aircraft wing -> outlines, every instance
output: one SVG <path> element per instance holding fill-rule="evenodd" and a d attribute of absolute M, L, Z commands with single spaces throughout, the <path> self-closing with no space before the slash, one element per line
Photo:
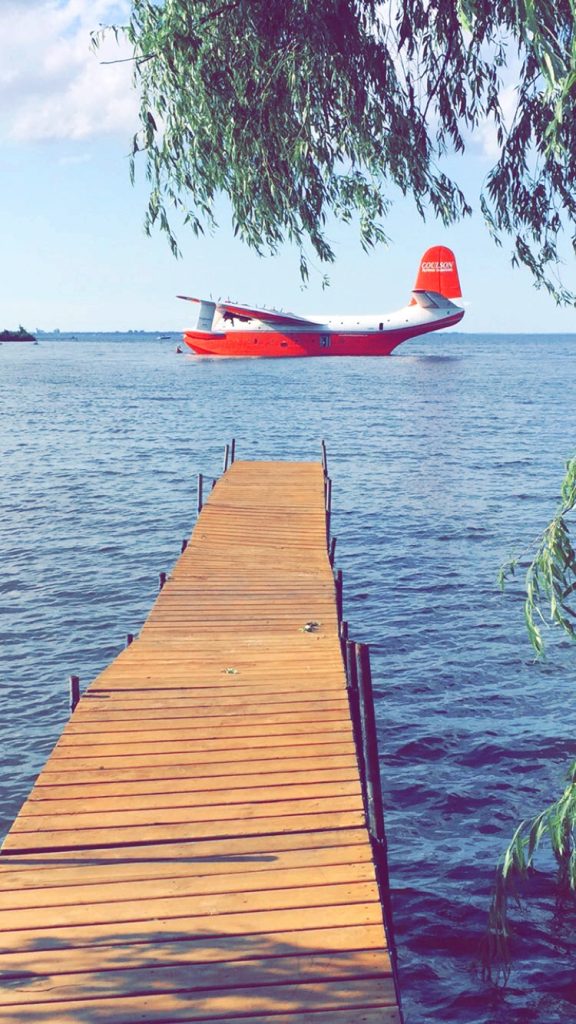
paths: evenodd
<path fill-rule="evenodd" d="M 217 310 L 224 319 L 256 320 L 278 326 L 286 325 L 299 326 L 310 326 L 317 325 L 315 321 L 290 313 L 269 309 L 260 309 L 227 302 L 217 302 Z"/>
<path fill-rule="evenodd" d="M 215 310 L 223 319 L 232 321 L 236 319 L 242 321 L 256 320 L 276 326 L 317 326 L 318 322 L 294 314 L 276 310 L 256 308 L 251 306 L 245 306 L 230 302 L 219 302 L 214 304 Z M 198 303 L 204 303 L 201 299 L 180 295 L 179 298 Z"/>

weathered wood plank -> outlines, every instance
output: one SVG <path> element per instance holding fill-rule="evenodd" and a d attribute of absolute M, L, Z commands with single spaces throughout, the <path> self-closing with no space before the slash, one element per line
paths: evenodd
<path fill-rule="evenodd" d="M 77 866 L 96 866 L 121 863 L 129 866 L 132 862 L 155 866 L 159 863 L 171 865 L 180 860 L 186 861 L 194 872 L 194 865 L 226 863 L 244 866 L 248 861 L 273 866 L 279 854 L 286 851 L 336 850 L 340 848 L 362 844 L 369 850 L 365 843 L 365 829 L 330 829 L 288 834 L 274 834 L 262 836 L 229 838 L 224 845 L 218 840 L 193 840 L 171 843 L 147 844 L 145 851 L 139 846 L 103 849 L 88 851 L 77 850 L 70 854 L 50 853 L 27 854 L 23 856 L 5 853 L 0 859 L 0 882 L 4 873 L 14 870 L 40 872 L 60 866 L 67 871 L 72 870 Z"/>
<path fill-rule="evenodd" d="M 138 861 L 107 861 L 103 858 L 75 862 L 70 858 L 63 867 L 51 867 L 45 859 L 39 866 L 31 857 L 13 870 L 0 870 L 0 906 L 7 909 L 76 899 L 75 890 L 84 886 L 89 897 L 94 887 L 144 880 L 185 878 L 190 884 L 197 878 L 201 886 L 224 875 L 231 876 L 231 884 L 237 888 L 242 880 L 246 889 L 260 886 L 271 887 L 267 878 L 278 879 L 276 872 L 296 869 L 307 872 L 311 878 L 321 869 L 320 884 L 328 880 L 324 868 L 346 867 L 357 876 L 360 865 L 372 865 L 370 850 L 363 844 L 279 851 L 269 855 L 259 852 L 241 854 L 221 851 L 221 844 L 212 846 L 213 856 L 193 854 L 189 845 L 171 849 L 177 851 L 167 856 L 164 847 L 158 847 L 156 859 L 148 846 L 145 859 Z M 225 847 L 243 844 L 248 845 L 246 840 L 231 840 Z M 72 889 L 71 898 L 62 892 L 63 887 Z M 352 880 L 352 873 L 345 880 Z"/>
<path fill-rule="evenodd" d="M 49 763 L 49 775 L 62 772 L 77 773 L 84 770 L 149 768 L 161 766 L 214 765 L 222 774 L 222 768 L 226 763 L 241 762 L 245 767 L 246 763 L 262 764 L 274 757 L 279 765 L 284 760 L 299 759 L 301 767 L 309 757 L 317 761 L 322 755 L 355 757 L 355 747 L 353 741 L 331 740 L 320 735 L 316 737 L 293 737 L 289 743 L 285 741 L 280 745 L 277 739 L 260 738 L 257 745 L 244 746 L 239 742 L 233 746 L 230 741 L 204 741 L 200 750 L 196 743 L 193 750 L 182 745 L 175 744 L 163 752 L 143 751 L 139 753 L 117 754 L 97 752 L 89 757 L 77 754 L 65 757 L 53 755 Z"/>
<path fill-rule="evenodd" d="M 233 789 L 226 785 L 221 789 L 195 790 L 185 786 L 157 788 L 152 792 L 145 790 L 141 792 L 123 792 L 116 796 L 102 793 L 102 787 L 92 787 L 92 792 L 86 791 L 76 799 L 67 794 L 65 799 L 51 791 L 52 799 L 47 799 L 46 787 L 42 787 L 44 798 L 40 800 L 37 795 L 26 802 L 18 817 L 32 816 L 37 824 L 39 816 L 118 811 L 151 808 L 217 806 L 239 804 L 247 805 L 283 801 L 316 800 L 325 801 L 334 798 L 354 796 L 361 797 L 361 785 L 358 779 L 344 782 L 326 781 L 316 784 L 307 779 L 305 783 L 276 786 L 270 783 L 266 787 Z"/>
<path fill-rule="evenodd" d="M 359 925 L 334 926 L 275 932 L 259 932 L 248 935 L 197 935 L 188 939 L 130 943 L 119 945 L 103 945 L 68 947 L 64 953 L 59 949 L 26 951 L 5 956 L 0 963 L 0 984 L 16 976 L 43 977 L 59 974 L 64 970 L 68 973 L 107 971 L 145 967 L 162 967 L 185 964 L 236 963 L 249 959 L 302 956 L 360 950 L 382 950 L 382 969 L 387 970 L 389 965 L 384 928 L 381 923 L 375 924 L 366 923 Z M 306 911 L 310 915 L 318 911 Z"/>
<path fill-rule="evenodd" d="M 225 1014 L 234 1014 L 240 1019 L 248 1014 L 301 1010 L 311 1013 L 336 1007 L 367 1008 L 395 1005 L 395 992 L 393 983 L 388 976 L 339 980 L 338 978 L 321 983 L 284 983 L 242 988 L 239 970 L 236 988 L 191 992 L 186 989 L 158 994 L 108 996 L 103 999 L 70 999 L 63 1002 L 36 1003 L 28 1006 L 0 1007 L 0 1024 L 21 1024 L 26 1021 L 45 1022 L 80 1020 L 88 1024 L 101 1024 L 113 1020 L 115 1024 L 159 1024 L 164 1021 L 187 1022 L 221 1018 Z"/>
<path fill-rule="evenodd" d="M 105 731 L 108 736 L 118 731 L 123 734 L 153 730 L 170 731 L 176 728 L 185 729 L 195 728 L 218 729 L 236 724 L 236 719 L 244 720 L 247 710 L 237 705 L 223 712 L 211 707 L 192 709 L 180 708 L 178 716 L 167 717 L 166 711 L 131 711 L 86 714 L 82 711 L 79 715 L 74 717 L 65 730 L 67 738 L 80 733 L 83 737 L 89 734 L 101 735 Z M 318 703 L 309 710 L 305 705 L 296 705 L 297 710 L 289 710 L 294 705 L 280 706 L 280 710 L 273 711 L 260 705 L 250 712 L 252 723 L 260 725 L 279 725 L 302 724 L 313 725 L 331 721 L 349 722 L 349 709 L 343 701 L 339 704 L 335 702 L 326 702 L 327 708 Z"/>
<path fill-rule="evenodd" d="M 343 734 L 345 738 L 353 736 L 350 720 L 341 719 L 313 723 L 313 730 L 308 722 L 284 723 L 239 724 L 227 721 L 215 727 L 208 725 L 179 726 L 178 721 L 174 721 L 169 729 L 160 728 L 132 730 L 118 735 L 116 730 L 85 734 L 65 731 L 53 750 L 55 755 L 78 748 L 86 756 L 102 747 L 116 748 L 120 743 L 121 749 L 138 753 L 140 748 L 156 749 L 169 743 L 174 744 L 184 740 L 196 749 L 205 741 L 212 742 L 214 737 L 220 742 L 237 739 L 248 740 L 276 737 L 280 742 L 297 737 L 315 735 L 337 739 Z"/>
<path fill-rule="evenodd" d="M 309 955 L 304 958 L 293 956 L 276 956 L 274 960 L 250 959 L 214 964 L 188 964 L 127 969 L 123 966 L 111 971 L 69 973 L 67 966 L 48 976 L 14 976 L 10 979 L 5 977 L 0 988 L 0 1007 L 21 1005 L 25 1007 L 37 1004 L 78 1000 L 80 992 L 82 1000 L 173 993 L 191 994 L 209 990 L 230 990 L 240 983 L 242 987 L 261 986 L 264 976 L 269 984 L 307 984 L 315 982 L 334 982 L 343 986 L 360 978 L 383 978 L 391 973 L 387 952 L 385 948 L 378 950 L 364 950 Z"/>
<path fill-rule="evenodd" d="M 282 700 L 281 695 L 274 694 L 267 697 L 246 697 L 242 701 L 238 696 L 209 699 L 179 698 L 153 698 L 146 700 L 122 700 L 113 695 L 106 701 L 81 701 L 67 729 L 90 727 L 96 723 L 99 730 L 102 723 L 122 722 L 160 720 L 170 714 L 172 721 L 177 708 L 179 720 L 232 717 L 245 717 L 248 713 L 255 722 L 274 716 L 283 721 L 286 716 L 297 714 L 310 716 L 312 720 L 318 720 L 326 714 L 339 714 L 348 715 L 348 696 L 344 693 L 315 700 Z"/>
<path fill-rule="evenodd" d="M 162 878 L 149 878 L 128 881 L 124 878 L 116 881 L 107 880 L 101 883 L 91 879 L 73 886 L 54 886 L 28 891 L 14 891 L 0 893 L 0 910 L 29 909 L 45 907 L 84 906 L 100 903 L 135 901 L 141 899 L 177 897 L 257 891 L 263 888 L 276 889 L 356 883 L 375 880 L 373 864 L 364 862 L 359 864 L 325 865 L 315 868 L 312 864 L 284 869 L 271 869 L 263 876 L 258 872 L 211 874 Z"/>
<path fill-rule="evenodd" d="M 29 955 L 36 952 L 75 949 L 96 949 L 133 943 L 140 944 L 150 943 L 161 949 L 164 942 L 174 942 L 223 938 L 228 936 L 250 938 L 283 930 L 291 932 L 318 927 L 319 917 L 325 927 L 345 927 L 382 924 L 382 912 L 378 899 L 372 898 L 367 902 L 322 905 L 320 913 L 318 906 L 280 907 L 274 906 L 264 909 L 224 912 L 215 916 L 209 913 L 174 918 L 165 916 L 152 920 L 79 924 L 75 925 L 59 924 L 57 928 L 41 929 L 32 927 L 0 932 L 0 952 L 4 958 L 21 952 Z"/>
<path fill-rule="evenodd" d="M 264 761 L 265 770 L 255 774 L 244 772 L 224 774 L 225 769 L 214 775 L 202 775 L 197 772 L 195 766 L 180 769 L 180 773 L 143 771 L 144 778 L 138 779 L 138 771 L 134 772 L 134 778 L 125 779 L 122 772 L 117 773 L 116 781 L 100 780 L 97 772 L 93 780 L 77 781 L 74 775 L 66 775 L 67 781 L 51 785 L 46 782 L 35 786 L 25 805 L 28 814 L 31 806 L 40 804 L 44 801 L 61 801 L 75 799 L 109 799 L 116 796 L 145 795 L 157 793 L 196 793 L 201 800 L 208 799 L 204 794 L 226 792 L 232 800 L 236 800 L 236 790 L 272 791 L 287 792 L 296 786 L 314 786 L 327 795 L 326 786 L 352 783 L 359 786 L 356 763 L 338 765 L 338 759 L 334 759 L 333 767 L 327 767 L 320 761 L 321 767 L 308 770 L 272 771 L 272 765 Z"/>
<path fill-rule="evenodd" d="M 121 923 L 140 923 L 141 928 L 153 934 L 156 926 L 156 919 L 164 917 L 174 920 L 201 915 L 232 914 L 257 910 L 285 909 L 307 907 L 319 908 L 341 904 L 363 903 L 379 899 L 375 882 L 365 881 L 278 889 L 264 888 L 256 891 L 207 894 L 192 896 L 152 897 L 146 900 L 115 900 L 111 902 L 0 911 L 0 931 L 34 929 L 38 931 L 82 924 L 108 924 L 114 928 Z"/>
<path fill-rule="evenodd" d="M 220 825 L 230 819 L 242 818 L 245 822 L 260 818 L 315 815 L 322 812 L 328 804 L 322 798 L 310 799 L 299 799 L 237 804 L 216 804 L 171 806 L 163 801 L 156 801 L 151 808 L 107 810 L 104 817 L 100 811 L 81 812 L 76 810 L 71 816 L 68 812 L 36 815 L 18 815 L 10 834 L 28 833 L 41 834 L 45 832 L 69 829 L 72 821 L 76 830 L 82 831 L 100 828 L 103 821 L 106 829 L 122 831 L 130 826 L 140 826 L 156 825 L 161 817 L 162 824 L 216 822 Z M 352 796 L 333 796 L 328 803 L 334 812 L 362 812 L 362 795 L 358 793 Z"/>
<path fill-rule="evenodd" d="M 326 828 L 356 828 L 365 825 L 364 812 L 349 810 L 338 812 L 327 811 L 302 815 L 285 815 L 281 817 L 256 817 L 248 821 L 241 819 L 177 823 L 167 824 L 161 819 L 158 824 L 139 825 L 123 827 L 50 830 L 29 833 L 10 831 L 2 848 L 8 852 L 39 852 L 45 850 L 73 850 L 77 848 L 93 848 L 152 843 L 166 841 L 210 838 L 223 840 L 236 836 L 251 836 L 310 831 Z"/>
<path fill-rule="evenodd" d="M 243 758 L 241 752 L 230 751 L 216 759 L 200 755 L 186 757 L 179 755 L 176 763 L 169 760 L 162 765 L 155 756 L 153 768 L 148 758 L 144 764 L 121 763 L 120 767 L 107 766 L 89 761 L 82 766 L 72 758 L 57 769 L 50 760 L 36 782 L 35 791 L 45 786 L 91 783 L 96 782 L 104 785 L 110 782 L 192 778 L 199 780 L 221 777 L 239 778 L 256 776 L 265 773 L 284 775 L 289 772 L 300 774 L 309 770 L 329 771 L 333 768 L 357 768 L 356 750 L 349 745 L 340 753 L 334 753 L 333 747 L 298 747 L 294 757 L 294 750 L 286 756 L 274 757 L 273 752 L 256 751 L 256 756 L 251 756 L 251 751 L 246 750 Z"/>

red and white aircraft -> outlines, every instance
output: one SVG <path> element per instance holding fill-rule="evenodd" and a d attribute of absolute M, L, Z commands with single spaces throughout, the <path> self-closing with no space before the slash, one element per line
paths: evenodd
<path fill-rule="evenodd" d="M 388 355 L 402 342 L 419 335 L 453 326 L 462 319 L 465 311 L 450 300 L 462 296 L 454 252 L 444 246 L 435 246 L 427 250 L 421 260 L 411 300 L 408 305 L 394 313 L 369 316 L 302 316 L 269 309 L 260 309 L 229 302 L 215 302 L 183 296 L 177 297 L 200 304 L 197 327 L 184 333 L 184 343 L 198 355 L 237 357 L 264 357 Z"/>

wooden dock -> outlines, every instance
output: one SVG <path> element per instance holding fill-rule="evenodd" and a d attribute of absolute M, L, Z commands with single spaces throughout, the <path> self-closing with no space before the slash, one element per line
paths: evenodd
<path fill-rule="evenodd" d="M 86 689 L 4 843 L 0 863 L 0 1024 L 171 1024 L 213 1020 L 225 1024 L 399 1024 L 401 1017 L 382 911 L 384 875 L 377 877 L 364 808 L 368 798 L 351 717 L 333 572 L 326 549 L 325 476 L 320 463 L 234 462 L 207 497 L 192 537 L 161 592 L 139 636 Z"/>

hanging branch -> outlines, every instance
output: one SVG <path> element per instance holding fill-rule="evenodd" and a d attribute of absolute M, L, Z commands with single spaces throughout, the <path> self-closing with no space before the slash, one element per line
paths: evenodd
<path fill-rule="evenodd" d="M 510 897 L 518 898 L 518 885 L 529 880 L 533 872 L 536 854 L 543 842 L 547 839 L 558 864 L 557 883 L 560 894 L 573 896 L 576 890 L 576 761 L 571 765 L 568 775 L 569 782 L 560 798 L 534 817 L 523 821 L 518 827 L 498 867 L 489 911 L 487 932 L 482 945 L 483 974 L 486 979 L 502 978 L 506 982 L 511 972 L 511 943 L 513 932 L 508 915 Z"/>
<path fill-rule="evenodd" d="M 510 974 L 512 929 L 508 917 L 509 902 L 512 895 L 518 897 L 518 884 L 529 880 L 533 872 L 535 857 L 543 842 L 547 840 L 558 864 L 557 882 L 560 894 L 575 894 L 576 886 L 576 761 L 568 771 L 568 784 L 560 798 L 542 811 L 519 825 L 498 866 L 488 917 L 487 931 L 482 948 L 483 971 L 486 978 L 501 976 L 506 982 Z M 567 516 L 576 507 L 576 456 L 566 464 L 566 471 L 561 487 L 561 501 L 556 514 L 536 542 L 536 552 L 527 570 L 526 580 L 525 618 L 529 639 L 538 658 L 544 654 L 543 625 L 557 625 L 572 639 L 576 639 L 576 608 L 572 597 L 576 592 L 576 553 L 570 539 Z M 501 569 L 500 578 L 502 589 L 507 578 L 514 575 L 518 563 L 516 558 Z"/>
<path fill-rule="evenodd" d="M 285 241 L 297 245 L 304 278 L 310 253 L 327 263 L 335 258 L 325 227 L 332 219 L 359 224 L 361 244 L 367 249 L 388 241 L 382 223 L 397 192 L 411 201 L 424 219 L 432 213 L 447 227 L 471 213 L 471 200 L 440 164 L 447 154 L 463 152 L 487 121 L 495 125 L 501 151 L 479 200 L 488 230 L 498 243 L 510 240 L 512 261 L 530 269 L 537 286 L 547 288 L 557 301 L 576 304 L 576 293 L 562 285 L 558 275 L 562 239 L 576 239 L 576 23 L 573 0 L 502 0 L 496 5 L 474 0 L 377 2 L 370 0 L 234 0 L 216 5 L 206 0 L 132 0 L 128 25 L 111 29 L 130 43 L 144 142 L 138 149 L 151 190 L 145 229 L 158 225 L 178 250 L 171 219 L 174 215 L 197 232 L 214 224 L 214 210 L 220 196 L 228 197 L 234 230 L 254 251 L 274 253 Z M 514 123 L 506 129 L 500 105 L 501 76 L 509 55 L 521 65 Z M 149 113 L 162 129 L 148 133 Z"/>
<path fill-rule="evenodd" d="M 568 516 L 576 507 L 576 456 L 566 464 L 566 471 L 561 487 L 561 502 L 555 515 L 541 535 L 536 540 L 536 552 L 527 569 L 526 578 L 525 620 L 530 640 L 538 657 L 544 653 L 542 626 L 549 623 L 560 627 L 571 639 L 575 638 L 576 605 L 573 596 L 576 592 L 576 552 L 570 538 L 570 528 Z M 518 558 L 509 561 L 500 571 L 499 578 L 500 585 L 503 590 L 506 580 L 515 574 Z"/>

